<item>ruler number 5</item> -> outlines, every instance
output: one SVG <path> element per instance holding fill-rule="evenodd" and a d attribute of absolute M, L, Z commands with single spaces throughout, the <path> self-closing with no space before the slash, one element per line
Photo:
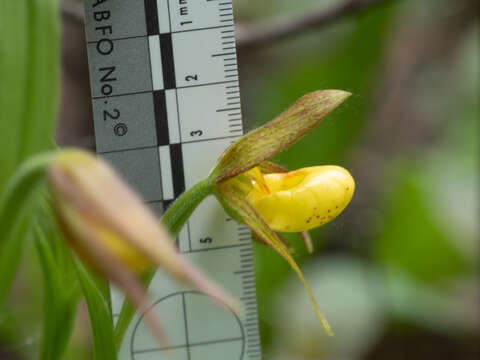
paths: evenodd
<path fill-rule="evenodd" d="M 200 243 L 205 244 L 211 244 L 213 241 L 214 240 L 210 237 L 204 237 L 206 238 L 201 238 L 200 241 Z"/>
<path fill-rule="evenodd" d="M 198 74 L 194 74 L 196 75 L 189 75 L 185 77 L 185 81 L 189 82 L 192 81 L 198 81 Z"/>

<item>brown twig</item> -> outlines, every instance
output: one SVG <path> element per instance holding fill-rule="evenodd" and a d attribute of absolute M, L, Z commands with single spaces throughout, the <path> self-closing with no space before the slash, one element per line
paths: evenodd
<path fill-rule="evenodd" d="M 330 24 L 340 19 L 366 10 L 372 7 L 393 0 L 347 0 L 328 9 L 315 12 L 309 12 L 295 17 L 273 20 L 268 20 L 263 22 L 250 24 L 239 24 L 236 31 L 237 45 L 240 48 L 251 48 L 286 39 L 312 29 L 316 29 Z M 62 9 L 62 15 L 78 22 L 83 22 L 83 12 L 80 6 L 63 4 Z"/>
<path fill-rule="evenodd" d="M 237 27 L 237 44 L 239 48 L 251 48 L 286 39 L 312 29 L 317 29 L 330 24 L 342 18 L 353 15 L 377 5 L 388 2 L 393 0 L 347 0 L 334 6 L 327 10 L 323 10 L 315 12 L 310 12 L 294 17 L 289 17 L 284 19 L 270 20 L 261 23 L 247 24 L 239 24 Z"/>
<path fill-rule="evenodd" d="M 81 23 L 83 24 L 84 20 L 84 15 L 83 8 L 81 4 L 74 4 L 70 3 L 62 2 L 61 6 L 61 10 L 62 16 L 66 19 Z"/>

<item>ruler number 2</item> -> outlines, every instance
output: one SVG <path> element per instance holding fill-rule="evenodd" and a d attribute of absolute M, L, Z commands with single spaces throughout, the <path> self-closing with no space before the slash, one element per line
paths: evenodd
<path fill-rule="evenodd" d="M 185 77 L 185 81 L 189 82 L 192 81 L 198 81 L 198 74 L 194 74 L 196 75 L 188 75 Z"/>
<path fill-rule="evenodd" d="M 120 111 L 115 108 L 111 111 L 103 110 L 103 119 L 104 121 L 113 120 L 118 120 L 120 117 Z M 126 135 L 128 131 L 128 129 L 127 125 L 121 122 L 117 123 L 114 127 L 114 134 L 117 136 L 122 137 Z"/>
<path fill-rule="evenodd" d="M 115 108 L 110 112 L 106 110 L 103 110 L 103 120 L 106 121 L 110 119 L 114 120 L 119 119 L 120 115 L 120 111 L 119 110 Z"/>

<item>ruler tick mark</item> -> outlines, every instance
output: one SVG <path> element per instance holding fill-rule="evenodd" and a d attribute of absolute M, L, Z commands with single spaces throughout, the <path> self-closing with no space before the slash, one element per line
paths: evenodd
<path fill-rule="evenodd" d="M 189 335 L 188 326 L 187 313 L 185 299 L 185 295 L 186 294 L 182 293 L 182 303 L 184 318 L 185 332 L 186 344 L 187 356 L 188 360 L 192 359 L 191 358 L 189 342 Z"/>

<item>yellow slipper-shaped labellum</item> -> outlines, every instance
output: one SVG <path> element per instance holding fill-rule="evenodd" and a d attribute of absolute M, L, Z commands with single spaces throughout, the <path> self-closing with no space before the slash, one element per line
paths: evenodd
<path fill-rule="evenodd" d="M 355 185 L 353 178 L 347 170 L 338 166 L 318 166 L 305 168 L 285 173 L 277 173 L 262 175 L 255 170 L 251 170 L 249 175 L 252 179 L 253 189 L 248 195 L 247 199 L 265 220 L 272 229 L 281 232 L 302 232 L 322 225 L 330 221 L 340 214 L 349 203 L 354 193 Z"/>

